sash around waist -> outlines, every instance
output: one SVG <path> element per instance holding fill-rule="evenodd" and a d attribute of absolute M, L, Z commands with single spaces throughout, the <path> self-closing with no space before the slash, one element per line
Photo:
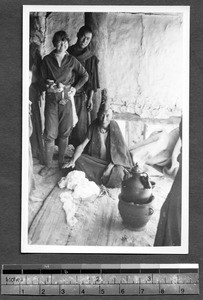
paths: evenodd
<path fill-rule="evenodd" d="M 70 90 L 71 86 L 65 86 L 67 87 L 63 90 L 65 91 L 53 93 L 51 92 L 46 92 L 46 99 L 49 101 L 59 102 L 60 100 L 65 99 L 70 100 L 68 94 L 68 93 Z"/>

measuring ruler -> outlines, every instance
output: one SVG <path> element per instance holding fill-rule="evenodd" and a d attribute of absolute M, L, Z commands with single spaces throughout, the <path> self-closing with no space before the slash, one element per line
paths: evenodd
<path fill-rule="evenodd" d="M 20 295 L 146 295 L 169 294 L 199 294 L 199 268 L 198 264 L 57 264 L 39 265 L 33 264 L 27 265 L 11 265 L 2 265 L 1 274 L 1 294 Z"/>

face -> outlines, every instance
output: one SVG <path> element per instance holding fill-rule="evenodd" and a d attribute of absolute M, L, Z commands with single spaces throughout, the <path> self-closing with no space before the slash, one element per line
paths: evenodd
<path fill-rule="evenodd" d="M 112 118 L 112 110 L 110 109 L 106 110 L 106 111 L 99 113 L 98 119 L 99 117 L 99 122 L 101 127 L 106 129 L 108 126 Z"/>
<path fill-rule="evenodd" d="M 66 40 L 61 40 L 57 42 L 56 45 L 56 51 L 59 53 L 64 53 L 68 48 L 68 41 Z"/>
<path fill-rule="evenodd" d="M 79 47 L 83 49 L 87 47 L 91 41 L 92 37 L 92 33 L 88 32 L 87 33 L 83 33 L 82 35 L 78 37 L 78 43 Z"/>

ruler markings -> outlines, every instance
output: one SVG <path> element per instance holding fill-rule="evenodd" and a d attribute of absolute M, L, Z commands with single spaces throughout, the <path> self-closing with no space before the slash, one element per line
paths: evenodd
<path fill-rule="evenodd" d="M 66 295 L 79 295 L 80 293 L 80 289 L 79 285 L 61 285 L 60 290 L 60 294 L 63 295 L 63 294 Z"/>
<path fill-rule="evenodd" d="M 39 295 L 39 285 L 20 285 L 19 294 L 26 295 L 30 294 L 31 295 Z"/>
<path fill-rule="evenodd" d="M 173 269 L 170 265 L 165 265 L 158 269 L 157 264 L 154 270 L 151 265 L 145 265 L 143 270 L 140 265 L 123 265 L 123 270 L 120 265 L 109 265 L 111 269 L 106 268 L 108 265 L 99 265 L 104 267 L 100 270 L 97 264 L 93 266 L 85 264 L 79 269 L 79 265 L 46 265 L 39 266 L 29 265 L 30 269 L 25 265 L 6 265 L 2 266 L 1 279 L 1 294 L 50 295 L 126 295 L 138 295 L 171 294 L 199 294 L 199 271 L 196 265 L 185 266 L 182 270 L 175 264 Z M 63 270 L 59 267 L 63 266 Z"/>
<path fill-rule="evenodd" d="M 19 285 L 14 286 L 8 285 L 2 285 L 1 294 L 28 294 L 51 295 L 80 295 L 90 294 L 94 295 L 98 294 L 105 295 L 121 295 L 152 294 L 199 294 L 199 289 L 198 285 L 190 284 L 181 285 L 161 284 L 127 284 L 129 285 L 123 284 L 110 284 L 108 285 L 54 285 Z"/>
<path fill-rule="evenodd" d="M 57 275 L 53 274 L 45 275 L 39 274 L 41 275 L 18 275 L 14 274 L 8 275 L 3 274 L 1 278 L 2 278 L 2 284 L 8 285 L 25 284 L 29 284 L 27 285 L 34 284 L 48 285 L 61 284 L 97 284 L 104 283 L 102 284 L 131 283 L 140 283 L 138 284 L 147 283 L 165 283 L 172 284 L 199 283 L 198 274 L 185 274 L 182 276 L 175 274 L 167 274 L 163 277 L 159 274 L 147 274 L 143 277 L 141 273 L 140 276 L 135 275 L 135 276 L 131 275 L 125 276 L 106 275 L 93 275 L 89 274 L 83 275 L 82 274 L 78 275 Z"/>
<path fill-rule="evenodd" d="M 40 295 L 59 295 L 59 285 L 40 285 Z"/>

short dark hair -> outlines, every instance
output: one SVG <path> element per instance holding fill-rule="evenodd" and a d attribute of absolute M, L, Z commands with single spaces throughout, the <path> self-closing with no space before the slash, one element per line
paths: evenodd
<path fill-rule="evenodd" d="M 77 34 L 78 38 L 79 37 L 86 33 L 91 33 L 93 36 L 93 32 L 92 29 L 88 26 L 82 26 L 79 30 Z"/>
<path fill-rule="evenodd" d="M 57 43 L 60 41 L 62 41 L 67 40 L 69 43 L 69 38 L 66 32 L 64 31 L 59 31 L 55 33 L 52 40 L 53 45 L 56 47 Z"/>

